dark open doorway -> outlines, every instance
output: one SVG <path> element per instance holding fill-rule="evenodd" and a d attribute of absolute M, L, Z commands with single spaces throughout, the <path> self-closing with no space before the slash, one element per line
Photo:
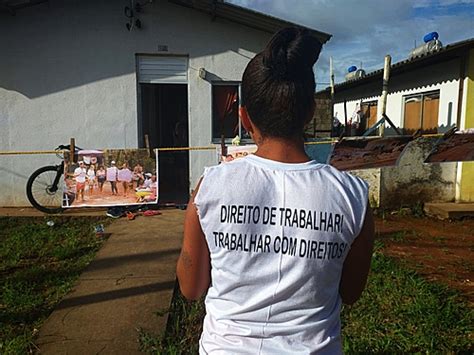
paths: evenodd
<path fill-rule="evenodd" d="M 140 127 L 142 147 L 144 147 L 144 136 L 148 135 L 151 148 L 174 147 L 188 147 L 188 111 L 187 84 L 148 84 L 140 83 L 141 117 Z M 159 202 L 160 204 L 171 203 L 184 204 L 189 198 L 189 156 L 188 151 L 160 151 L 158 158 Z"/>

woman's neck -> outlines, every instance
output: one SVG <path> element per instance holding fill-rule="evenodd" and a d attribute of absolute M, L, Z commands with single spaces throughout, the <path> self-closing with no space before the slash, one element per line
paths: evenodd
<path fill-rule="evenodd" d="M 255 154 L 260 157 L 284 163 L 303 163 L 311 160 L 306 153 L 304 149 L 304 139 L 294 139 L 267 137 L 268 138 L 261 138 L 256 141 L 258 148 Z"/>

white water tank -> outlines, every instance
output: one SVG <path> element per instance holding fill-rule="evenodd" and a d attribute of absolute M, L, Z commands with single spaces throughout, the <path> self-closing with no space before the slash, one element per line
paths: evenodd
<path fill-rule="evenodd" d="M 410 53 L 410 54 L 409 58 L 411 59 L 416 57 L 421 56 L 437 51 L 442 48 L 442 43 L 438 40 L 439 36 L 437 32 L 432 32 L 425 35 L 423 39 L 425 43 L 413 49 Z"/>
<path fill-rule="evenodd" d="M 364 77 L 366 73 L 365 74 L 365 70 L 361 69 L 357 69 L 357 70 L 350 72 L 345 75 L 345 79 L 346 81 L 358 79 Z"/>
<path fill-rule="evenodd" d="M 442 44 L 439 40 L 435 39 L 421 45 L 417 47 L 412 50 L 409 57 L 410 59 L 430 53 L 437 51 L 442 48 Z"/>

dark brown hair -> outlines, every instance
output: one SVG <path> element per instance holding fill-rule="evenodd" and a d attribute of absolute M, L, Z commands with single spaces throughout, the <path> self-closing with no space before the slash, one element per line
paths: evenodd
<path fill-rule="evenodd" d="M 308 30 L 296 28 L 285 28 L 276 33 L 271 39 L 264 50 L 256 55 L 249 63 L 244 72 L 242 80 L 242 105 L 246 107 L 252 121 L 259 129 L 264 136 L 290 138 L 302 135 L 306 121 L 310 118 L 314 110 L 314 101 L 315 83 L 313 67 L 319 56 L 322 45 Z"/>

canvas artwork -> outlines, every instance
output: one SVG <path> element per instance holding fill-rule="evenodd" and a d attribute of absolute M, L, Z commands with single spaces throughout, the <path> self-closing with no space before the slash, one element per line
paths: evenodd
<path fill-rule="evenodd" d="M 382 138 L 376 137 L 352 138 L 344 139 L 336 144 L 332 152 L 329 164 L 340 170 L 352 170 L 376 168 L 397 165 L 399 159 L 408 144 L 414 138 L 411 136 L 391 136 Z"/>
<path fill-rule="evenodd" d="M 64 170 L 65 182 L 63 196 L 63 207 L 67 208 L 76 207 L 101 207 L 127 205 L 154 203 L 158 203 L 158 150 L 151 155 L 148 149 L 105 149 L 103 150 L 80 150 L 77 154 L 76 159 L 71 159 L 70 155 L 66 153 L 64 157 Z"/>
<path fill-rule="evenodd" d="M 424 162 L 427 163 L 456 162 L 463 161 L 474 161 L 474 132 L 457 132 L 447 137 L 442 137 L 437 143 Z"/>
<path fill-rule="evenodd" d="M 229 162 L 246 156 L 254 153 L 258 150 L 256 145 L 246 145 L 244 146 L 230 146 L 226 147 L 227 151 L 225 155 L 222 154 L 222 150 L 220 146 L 217 147 L 217 151 L 218 163 L 224 163 Z"/>

